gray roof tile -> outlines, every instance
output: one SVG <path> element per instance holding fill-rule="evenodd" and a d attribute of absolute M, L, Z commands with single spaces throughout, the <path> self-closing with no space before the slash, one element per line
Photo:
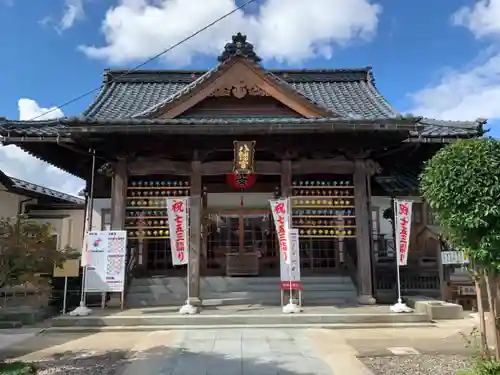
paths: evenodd
<path fill-rule="evenodd" d="M 84 116 L 100 119 L 112 119 L 138 117 L 144 117 L 161 106 L 170 102 L 188 92 L 209 78 L 228 62 L 224 62 L 209 71 L 138 71 L 122 76 L 126 72 L 109 70 L 105 72 L 105 86 L 96 99 L 84 113 Z M 370 67 L 365 69 L 311 70 L 279 70 L 267 71 L 268 75 L 279 84 L 283 85 L 317 105 L 331 112 L 332 116 L 372 118 L 388 117 L 393 118 L 401 115 L 392 108 L 380 94 L 373 84 Z"/>
<path fill-rule="evenodd" d="M 374 178 L 377 183 L 389 194 L 406 193 L 415 193 L 419 191 L 419 179 L 418 174 L 414 171 L 395 171 L 388 175 L 376 175 Z"/>

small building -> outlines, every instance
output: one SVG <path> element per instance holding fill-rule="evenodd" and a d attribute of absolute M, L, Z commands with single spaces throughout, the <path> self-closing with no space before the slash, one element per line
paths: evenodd
<path fill-rule="evenodd" d="M 58 247 L 62 248 L 69 246 L 77 249 L 81 248 L 83 239 L 84 215 L 85 200 L 77 197 L 9 176 L 0 171 L 0 218 L 6 218 L 13 217 L 17 215 L 24 214 L 33 219 L 43 223 L 48 223 L 53 227 L 54 233 L 57 237 Z"/>
<path fill-rule="evenodd" d="M 435 249 L 426 253 L 433 245 L 432 215 L 418 197 L 418 177 L 423 163 L 445 144 L 457 139 L 482 136 L 484 121 L 460 122 L 442 121 L 401 114 L 388 103 L 377 89 L 371 68 L 339 69 L 267 70 L 244 35 L 237 34 L 227 43 L 213 68 L 201 71 L 165 70 L 105 70 L 102 88 L 96 98 L 80 116 L 33 122 L 5 121 L 0 124 L 0 132 L 4 144 L 15 144 L 31 154 L 90 182 L 92 157 L 89 151 L 94 149 L 100 171 L 95 177 L 94 198 L 101 202 L 103 227 L 108 216 L 111 229 L 127 229 L 129 250 L 138 257 L 132 272 L 134 277 L 162 276 L 173 279 L 185 276 L 186 269 L 172 266 L 164 197 L 190 196 L 190 262 L 188 284 L 193 304 L 203 299 L 209 281 L 249 276 L 263 279 L 279 288 L 280 257 L 268 200 L 280 196 L 292 197 L 293 224 L 299 231 L 302 280 L 331 280 L 333 276 L 348 278 L 355 285 L 360 303 L 374 303 L 374 298 L 395 292 L 395 257 L 391 225 L 383 216 L 393 197 L 414 197 L 416 201 L 409 265 L 402 272 L 404 289 L 439 289 Z M 254 153 L 253 173 L 242 177 L 233 173 L 235 143 L 247 145 Z"/>

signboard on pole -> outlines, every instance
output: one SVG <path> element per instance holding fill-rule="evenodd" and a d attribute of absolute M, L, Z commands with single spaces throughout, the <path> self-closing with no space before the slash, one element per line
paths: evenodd
<path fill-rule="evenodd" d="M 441 254 L 441 262 L 443 265 L 462 264 L 467 264 L 469 263 L 467 258 L 464 252 L 458 251 L 442 251 Z"/>
<path fill-rule="evenodd" d="M 278 239 L 280 252 L 280 258 L 283 263 L 287 264 L 291 264 L 290 253 L 290 239 L 289 235 L 290 223 L 290 208 L 287 199 L 283 198 L 280 199 L 270 200 L 270 203 L 274 221 L 276 227 L 276 231 Z"/>
<path fill-rule="evenodd" d="M 292 228 L 289 230 L 290 242 L 290 264 L 287 264 L 282 261 L 280 263 L 281 289 L 284 290 L 301 290 L 300 259 L 300 245 L 299 232 L 297 228 Z"/>
<path fill-rule="evenodd" d="M 189 198 L 167 198 L 167 213 L 168 217 L 170 238 L 172 259 L 172 265 L 177 266 L 188 264 L 189 244 L 188 222 L 189 218 L 188 213 L 189 205 L 188 207 Z"/>
<path fill-rule="evenodd" d="M 126 231 L 93 231 L 87 233 L 87 240 L 86 249 L 88 253 L 87 273 L 85 283 L 85 292 L 122 292 L 124 288 L 126 260 Z"/>
<path fill-rule="evenodd" d="M 410 233 L 412 217 L 412 201 L 395 200 L 395 212 L 394 212 L 396 232 L 396 247 L 398 256 L 397 261 L 398 266 L 407 266 L 409 245 L 410 241 Z"/>
<path fill-rule="evenodd" d="M 59 266 L 55 265 L 54 268 L 53 273 L 53 277 L 78 277 L 79 275 L 80 265 L 80 261 L 77 259 L 68 259 L 70 260 L 66 260 Z"/>

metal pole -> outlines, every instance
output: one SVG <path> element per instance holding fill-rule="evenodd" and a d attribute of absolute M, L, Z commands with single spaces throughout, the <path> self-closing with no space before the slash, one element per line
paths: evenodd
<path fill-rule="evenodd" d="M 187 299 L 186 303 L 190 305 L 190 292 L 189 283 L 190 273 L 191 251 L 191 246 L 190 242 L 191 238 L 191 227 L 189 223 L 190 223 L 190 212 L 191 200 L 188 196 L 187 201 L 187 205 L 186 209 L 187 213 L 187 217 L 185 221 L 187 237 L 189 239 L 187 249 L 188 249 L 187 256 L 188 254 L 187 265 L 187 273 L 186 277 L 187 293 Z"/>
<path fill-rule="evenodd" d="M 292 269 L 291 248 L 291 241 L 290 230 L 292 226 L 292 214 L 291 210 L 292 208 L 291 201 L 291 200 L 288 196 L 287 201 L 287 211 L 289 219 L 288 224 L 288 237 L 287 242 L 289 262 L 288 268 L 289 270 L 289 303 L 292 304 L 293 302 L 293 298 L 292 277 Z"/>
<path fill-rule="evenodd" d="M 92 230 L 93 208 L 94 183 L 95 177 L 95 169 L 96 161 L 95 150 L 92 149 L 88 151 L 92 153 L 92 166 L 90 184 L 90 190 L 87 196 L 87 219 L 86 232 L 90 231 Z M 85 305 L 86 298 L 85 287 L 87 276 L 87 265 L 85 261 L 82 273 L 82 282 L 81 301 L 81 305 Z M 86 233 L 84 233 L 84 238 L 86 241 Z M 86 251 L 86 242 L 84 245 Z M 87 254 L 84 255 L 87 256 Z"/>
<path fill-rule="evenodd" d="M 63 294 L 64 292 L 63 299 L 63 304 L 62 315 L 64 315 L 66 314 L 67 302 L 67 297 L 68 281 L 68 277 L 64 277 L 64 289 Z"/>
<path fill-rule="evenodd" d="M 395 250 L 396 255 L 397 277 L 397 284 L 398 298 L 397 302 L 400 304 L 402 303 L 401 292 L 400 268 L 400 258 L 399 249 L 396 236 L 394 236 Z M 396 233 L 397 223 L 397 200 L 393 199 L 393 217 L 394 233 Z"/>

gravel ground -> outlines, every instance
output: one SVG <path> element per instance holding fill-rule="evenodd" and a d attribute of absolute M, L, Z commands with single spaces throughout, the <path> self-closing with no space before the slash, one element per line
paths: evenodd
<path fill-rule="evenodd" d="M 368 357 L 359 359 L 376 375 L 426 375 L 430 374 L 435 375 L 455 375 L 457 371 L 470 369 L 470 358 L 458 355 L 409 355 L 407 356 Z"/>
<path fill-rule="evenodd" d="M 34 362 L 39 369 L 36 375 L 115 375 L 124 362 L 125 358 L 124 353 L 117 353 L 97 354 L 90 352 L 85 354 L 79 353 L 78 355 L 70 354 L 65 354 L 55 357 Z"/>

